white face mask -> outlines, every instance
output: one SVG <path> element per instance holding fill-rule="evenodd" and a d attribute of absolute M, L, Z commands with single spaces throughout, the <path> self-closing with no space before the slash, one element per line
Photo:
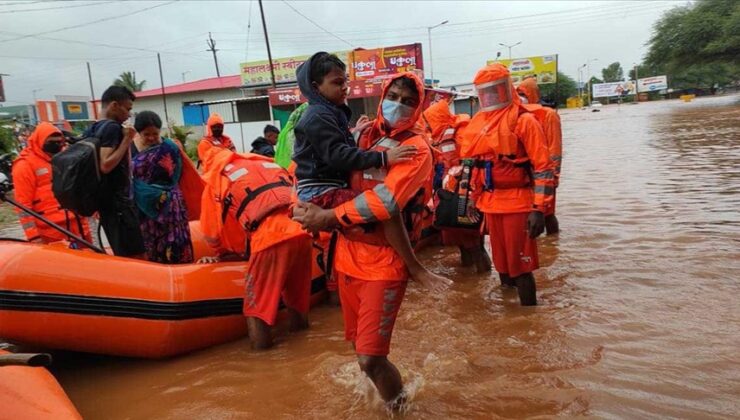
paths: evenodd
<path fill-rule="evenodd" d="M 521 103 L 525 104 L 529 104 L 528 100 L 525 96 L 521 95 L 518 95 L 521 101 Z"/>
<path fill-rule="evenodd" d="M 395 127 L 402 123 L 410 120 L 414 114 L 415 110 L 416 109 L 398 102 L 384 99 L 382 105 L 382 114 L 386 121 L 393 127 Z"/>

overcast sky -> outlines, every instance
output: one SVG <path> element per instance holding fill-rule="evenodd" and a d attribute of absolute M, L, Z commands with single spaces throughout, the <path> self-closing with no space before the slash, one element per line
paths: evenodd
<path fill-rule="evenodd" d="M 500 51 L 505 59 L 509 50 L 498 45 L 522 42 L 513 49 L 513 57 L 559 54 L 560 70 L 576 79 L 579 65 L 592 58 L 591 73 L 596 74 L 610 62 L 620 61 L 626 70 L 643 57 L 654 23 L 665 10 L 688 2 L 662 1 L 547 1 L 540 2 L 406 1 L 381 2 L 377 1 L 266 1 L 264 5 L 273 58 L 309 54 L 320 50 L 335 51 L 359 47 L 370 48 L 418 42 L 423 43 L 426 74 L 429 78 L 429 54 L 426 28 L 448 19 L 448 24 L 432 30 L 434 75 L 443 85 L 470 82 L 476 71 Z M 52 99 L 56 95 L 90 95 L 85 61 L 90 61 L 95 91 L 97 96 L 123 71 L 135 71 L 138 79 L 148 81 L 144 89 L 160 87 L 156 51 L 162 52 L 165 85 L 181 83 L 184 71 L 188 81 L 215 76 L 215 68 L 206 41 L 209 30 L 215 38 L 221 75 L 238 75 L 240 62 L 266 59 L 267 55 L 257 1 L 200 2 L 196 1 L 9 1 L 0 1 L 0 72 L 12 75 L 4 77 L 7 105 L 31 103 L 34 88 L 38 99 Z"/>

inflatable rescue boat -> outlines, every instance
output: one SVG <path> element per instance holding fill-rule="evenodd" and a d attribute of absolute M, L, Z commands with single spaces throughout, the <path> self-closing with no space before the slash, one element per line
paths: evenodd
<path fill-rule="evenodd" d="M 245 280 L 245 262 L 227 263 L 166 265 L 77 250 L 70 250 L 63 243 L 44 245 L 0 239 L 0 337 L 10 341 L 53 349 L 60 349 L 130 357 L 161 358 L 181 354 L 226 342 L 245 336 L 248 329 L 242 311 Z M 323 274 L 314 257 L 312 292 L 312 306 L 324 296 L 325 284 Z M 196 259 L 212 252 L 203 241 L 197 222 L 191 222 L 191 229 Z"/>
<path fill-rule="evenodd" d="M 17 366 L 11 365 L 5 366 L 0 359 L 0 418 L 5 419 L 24 420 L 47 419 L 69 420 L 82 418 L 64 391 L 53 376 L 44 367 Z M 0 358 L 12 354 L 0 349 Z"/>

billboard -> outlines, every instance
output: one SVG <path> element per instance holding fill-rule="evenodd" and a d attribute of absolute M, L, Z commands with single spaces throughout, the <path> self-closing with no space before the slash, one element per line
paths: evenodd
<path fill-rule="evenodd" d="M 241 70 L 242 84 L 247 86 L 269 84 L 271 83 L 271 73 L 268 59 L 241 64 Z M 311 56 L 305 55 L 285 58 L 273 59 L 273 68 L 275 75 L 275 83 L 296 81 L 296 69 Z"/>
<path fill-rule="evenodd" d="M 55 98 L 58 106 L 59 115 L 62 119 L 67 121 L 90 120 L 89 105 L 88 107 L 89 98 L 84 96 L 61 96 L 57 95 Z"/>
<path fill-rule="evenodd" d="M 420 43 L 364 50 L 355 50 L 350 53 L 351 63 L 351 67 L 350 80 L 364 80 L 389 78 L 396 74 L 408 71 L 423 70 L 422 55 L 422 48 Z"/>
<path fill-rule="evenodd" d="M 628 81 L 596 84 L 592 85 L 592 98 L 609 97 L 627 95 L 636 95 L 636 86 L 635 81 Z"/>
<path fill-rule="evenodd" d="M 667 76 L 664 75 L 639 79 L 638 78 L 637 85 L 637 92 L 650 92 L 663 90 L 668 89 Z"/>
<path fill-rule="evenodd" d="M 487 63 L 489 65 L 497 62 L 506 66 L 509 70 L 511 74 L 512 82 L 516 84 L 520 83 L 524 78 L 531 75 L 536 76 L 538 84 L 549 84 L 556 83 L 557 79 L 557 63 L 558 57 L 556 53 L 555 55 L 549 55 L 528 57 L 512 59 L 489 60 Z"/>
<path fill-rule="evenodd" d="M 261 60 L 252 62 L 242 63 L 240 72 L 242 79 L 242 84 L 246 86 L 263 85 L 271 83 L 271 76 L 269 60 Z M 296 82 L 296 71 L 298 67 L 310 57 L 310 55 L 304 55 L 292 57 L 273 59 L 273 68 L 275 75 L 275 83 Z M 341 51 L 339 52 L 332 52 L 340 58 L 350 68 L 350 51 Z"/>
<path fill-rule="evenodd" d="M 275 106 L 300 104 L 306 101 L 302 95 L 298 87 L 281 87 L 274 89 L 269 89 L 268 93 L 270 105 Z M 348 99 L 378 96 L 382 95 L 383 80 L 359 80 L 349 82 L 349 92 Z"/>

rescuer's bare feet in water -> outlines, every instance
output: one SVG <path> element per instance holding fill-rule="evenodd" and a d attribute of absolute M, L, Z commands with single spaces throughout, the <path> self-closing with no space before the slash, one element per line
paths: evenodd
<path fill-rule="evenodd" d="M 292 308 L 288 308 L 289 318 L 289 329 L 291 332 L 295 332 L 307 329 L 309 325 L 307 314 L 304 314 Z"/>
<path fill-rule="evenodd" d="M 272 347 L 273 343 L 271 335 L 271 329 L 269 325 L 261 319 L 254 317 L 247 317 L 248 333 L 252 349 L 255 350 L 265 350 Z"/>
<path fill-rule="evenodd" d="M 358 355 L 358 362 L 362 371 L 369 377 L 376 387 L 381 397 L 386 403 L 390 409 L 397 410 L 401 408 L 405 402 L 406 398 L 403 392 L 403 385 L 400 373 L 396 367 L 384 356 L 374 356 Z"/>

